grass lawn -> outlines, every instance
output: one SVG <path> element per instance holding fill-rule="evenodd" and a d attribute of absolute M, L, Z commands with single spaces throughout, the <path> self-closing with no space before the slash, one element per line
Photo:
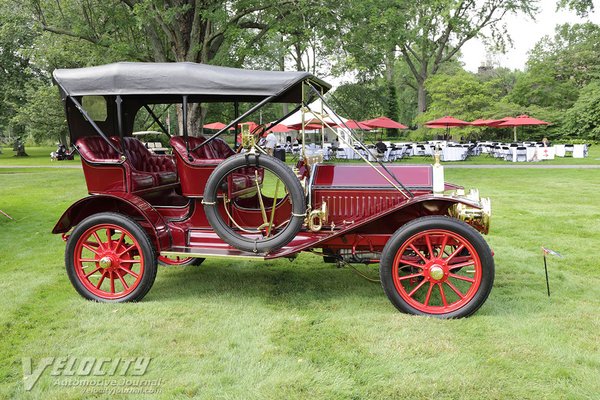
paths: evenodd
<path fill-rule="evenodd" d="M 95 304 L 79 297 L 71 286 L 64 270 L 62 239 L 49 233 L 56 220 L 72 202 L 85 195 L 85 184 L 80 169 L 0 169 L 0 208 L 16 220 L 0 219 L 0 398 L 65 399 L 93 398 L 80 387 L 57 386 L 63 379 L 46 370 L 31 392 L 24 391 L 22 357 L 32 357 L 36 365 L 43 357 L 152 357 L 144 379 L 160 379 L 159 394 L 138 398 L 267 399 L 405 399 L 537 399 L 550 398 L 593 399 L 600 393 L 600 272 L 597 261 L 600 238 L 599 176 L 597 170 L 517 169 L 450 169 L 445 172 L 449 181 L 480 188 L 483 195 L 492 197 L 494 215 L 489 242 L 495 252 L 496 280 L 492 293 L 483 307 L 469 319 L 446 321 L 399 314 L 388 301 L 379 285 L 367 282 L 346 269 L 338 269 L 310 254 L 302 255 L 292 263 L 283 260 L 261 263 L 248 261 L 208 260 L 199 267 L 161 268 L 153 288 L 140 304 Z M 546 297 L 541 245 L 561 252 L 565 258 L 549 258 L 552 298 Z M 97 394 L 95 398 L 133 398 L 137 396 Z M 376 267 L 359 267 L 375 275 Z M 0 165 L 11 163 L 3 154 Z"/>
<path fill-rule="evenodd" d="M 52 151 L 56 151 L 56 146 L 30 147 L 26 145 L 25 150 L 29 157 L 14 157 L 15 152 L 12 150 L 12 146 L 2 146 L 2 154 L 0 154 L 0 166 L 56 166 L 75 165 L 80 166 L 81 164 L 79 157 L 75 152 L 75 160 L 55 161 L 50 161 L 50 154 Z"/>

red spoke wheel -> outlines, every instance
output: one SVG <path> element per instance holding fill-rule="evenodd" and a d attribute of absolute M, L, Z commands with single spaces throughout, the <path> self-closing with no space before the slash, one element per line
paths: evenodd
<path fill-rule="evenodd" d="M 136 222 L 129 218 L 115 213 L 101 213 L 89 217 L 81 222 L 74 230 L 67 243 L 65 258 L 68 276 L 76 290 L 84 297 L 91 300 L 109 302 L 135 301 L 142 299 L 151 287 L 156 276 L 157 266 L 152 244 L 147 234 Z"/>
<path fill-rule="evenodd" d="M 485 302 L 491 290 L 494 277 L 494 263 L 492 253 L 482 236 L 473 228 L 464 222 L 447 217 L 433 216 L 416 219 L 401 227 L 389 240 L 382 253 L 380 272 L 382 285 L 389 299 L 400 311 L 412 314 L 436 316 L 442 318 L 459 318 L 471 315 Z"/>
<path fill-rule="evenodd" d="M 196 266 L 202 264 L 204 258 L 187 257 L 171 256 L 164 256 L 160 255 L 157 259 L 158 263 L 164 266 L 183 266 L 194 265 Z"/>

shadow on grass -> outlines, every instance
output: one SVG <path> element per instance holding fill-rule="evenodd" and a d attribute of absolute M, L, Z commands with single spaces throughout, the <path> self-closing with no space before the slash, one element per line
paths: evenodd
<path fill-rule="evenodd" d="M 304 308 L 312 302 L 338 302 L 342 300 L 352 302 L 364 302 L 375 301 L 387 305 L 387 300 L 380 285 L 366 281 L 349 270 L 320 262 L 315 262 L 310 265 L 284 262 L 260 263 L 242 263 L 242 265 L 226 265 L 222 262 L 208 260 L 198 267 L 166 267 L 160 269 L 155 284 L 145 300 L 177 300 L 208 297 L 209 298 L 222 297 L 225 301 L 232 298 L 261 299 L 276 306 L 295 307 Z M 360 269 L 372 277 L 377 277 L 377 268 L 362 266 Z"/>

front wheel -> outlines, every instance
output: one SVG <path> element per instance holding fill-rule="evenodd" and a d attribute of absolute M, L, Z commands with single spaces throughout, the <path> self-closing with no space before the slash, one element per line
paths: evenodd
<path fill-rule="evenodd" d="M 141 300 L 150 289 L 155 279 L 157 271 L 157 264 L 153 246 L 147 234 L 134 220 L 116 213 L 100 213 L 87 218 L 78 225 L 70 236 L 66 248 L 65 259 L 67 272 L 71 282 L 79 294 L 87 299 L 103 302 L 120 302 Z"/>
<path fill-rule="evenodd" d="M 494 278 L 494 262 L 491 250 L 479 232 L 464 222 L 447 217 L 431 216 L 417 219 L 401 227 L 390 239 L 383 250 L 380 266 L 380 275 L 383 288 L 390 301 L 402 312 L 418 315 L 427 315 L 442 318 L 459 318 L 469 316 L 479 309 L 490 293 Z"/>

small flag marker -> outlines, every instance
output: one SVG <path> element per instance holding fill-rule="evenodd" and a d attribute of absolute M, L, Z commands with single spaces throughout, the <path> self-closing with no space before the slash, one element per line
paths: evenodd
<path fill-rule="evenodd" d="M 547 288 L 547 293 L 549 298 L 550 297 L 549 276 L 548 278 L 547 260 L 546 255 L 548 254 L 561 258 L 563 257 L 560 253 L 550 249 L 543 246 L 541 248 L 543 252 L 543 256 L 545 272 Z"/>

